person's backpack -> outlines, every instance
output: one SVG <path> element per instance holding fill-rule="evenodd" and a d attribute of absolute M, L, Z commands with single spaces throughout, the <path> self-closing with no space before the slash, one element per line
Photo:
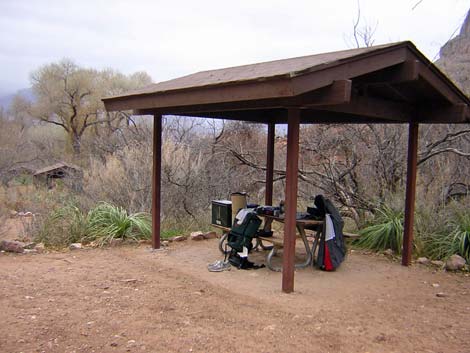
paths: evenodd
<path fill-rule="evenodd" d="M 346 254 L 346 250 L 343 233 L 343 229 L 344 223 L 339 212 L 330 200 L 325 199 L 323 195 L 317 195 L 314 202 L 315 208 L 308 211 L 313 211 L 314 215 L 318 217 L 324 217 L 323 231 L 319 240 L 318 249 L 318 255 L 315 263 L 318 268 L 327 271 L 334 271 L 343 261 Z"/>
<path fill-rule="evenodd" d="M 235 222 L 230 231 L 227 240 L 227 244 L 229 247 L 237 252 L 243 252 L 245 246 L 248 252 L 253 248 L 252 241 L 256 234 L 262 222 L 260 218 L 252 210 L 245 212 L 243 219 L 241 223 Z"/>

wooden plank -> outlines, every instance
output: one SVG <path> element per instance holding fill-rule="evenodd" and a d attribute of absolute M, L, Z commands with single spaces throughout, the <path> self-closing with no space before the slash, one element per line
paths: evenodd
<path fill-rule="evenodd" d="M 154 118 L 153 143 L 153 164 L 152 187 L 152 246 L 155 250 L 160 248 L 161 232 L 160 226 L 161 226 L 161 159 L 162 135 L 162 116 L 156 115 Z"/>
<path fill-rule="evenodd" d="M 402 103 L 387 100 L 356 95 L 352 97 L 350 104 L 319 107 L 319 109 L 327 110 L 333 112 L 338 112 L 375 119 L 381 119 L 386 121 L 405 122 L 410 121 L 413 115 L 413 109 L 409 104 L 401 102 Z"/>
<path fill-rule="evenodd" d="M 225 116 L 230 116 L 230 112 L 239 112 L 243 110 L 251 110 L 254 115 L 260 109 L 276 109 L 294 106 L 310 106 L 325 105 L 344 104 L 350 101 L 351 94 L 352 82 L 349 80 L 334 81 L 331 85 L 317 89 L 301 96 L 243 101 L 229 102 L 219 102 L 216 104 L 201 104 L 190 106 L 167 108 L 138 109 L 133 112 L 137 115 L 164 114 L 173 114 L 202 115 L 207 114 Z M 258 113 L 259 121 L 265 121 L 266 117 Z"/>
<path fill-rule="evenodd" d="M 284 235 L 284 251 L 282 277 L 282 290 L 286 293 L 291 293 L 294 289 L 294 264 L 295 252 L 296 230 L 297 191 L 298 189 L 298 169 L 299 147 L 300 111 L 298 108 L 289 108 L 288 113 L 287 151 L 286 161 L 286 165 L 285 212 Z"/>
<path fill-rule="evenodd" d="M 271 243 L 280 249 L 283 248 L 284 243 L 284 239 L 279 237 L 257 237 L 260 239 L 265 242 L 267 242 Z"/>
<path fill-rule="evenodd" d="M 417 164 L 418 134 L 419 125 L 414 122 L 409 124 L 408 154 L 407 167 L 406 197 L 405 206 L 404 235 L 403 239 L 402 266 L 407 266 L 411 263 L 414 218 L 415 202 L 416 186 Z"/>
<path fill-rule="evenodd" d="M 285 99 L 285 106 L 291 106 L 293 105 L 301 107 L 309 107 L 323 105 L 333 105 L 349 103 L 351 99 L 352 81 L 350 80 L 339 80 L 333 82 L 331 85 L 315 90 L 303 95 L 290 99 L 291 100 Z"/>
<path fill-rule="evenodd" d="M 207 87 L 199 87 L 190 89 L 133 96 L 107 99 L 104 102 L 107 111 L 138 109 L 157 109 L 165 108 L 164 114 L 172 114 L 171 108 L 190 106 L 198 104 L 215 104 L 263 99 L 286 97 L 293 97 L 290 79 L 286 78 L 277 78 L 264 81 L 246 82 L 228 85 L 222 85 Z"/>
<path fill-rule="evenodd" d="M 343 236 L 347 238 L 359 238 L 360 236 L 359 234 L 347 232 L 343 232 Z"/>
<path fill-rule="evenodd" d="M 413 58 L 411 58 L 400 64 L 396 65 L 392 67 L 370 73 L 354 79 L 354 84 L 361 85 L 369 86 L 380 85 L 391 85 L 414 81 L 418 80 L 419 76 L 419 61 Z"/>
<path fill-rule="evenodd" d="M 449 123 L 450 120 L 453 123 L 464 123 L 468 121 L 467 119 L 469 111 L 468 106 L 463 103 L 444 106 L 432 106 L 422 107 L 418 108 L 417 113 L 417 119 L 419 122 L 432 123 Z"/>

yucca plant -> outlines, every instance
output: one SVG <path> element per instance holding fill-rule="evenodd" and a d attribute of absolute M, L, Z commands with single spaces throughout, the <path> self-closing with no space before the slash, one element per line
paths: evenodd
<path fill-rule="evenodd" d="M 88 220 L 87 236 L 84 239 L 88 241 L 96 241 L 98 244 L 103 245 L 110 242 L 114 239 L 130 239 L 134 240 L 150 238 L 151 232 L 151 223 L 149 214 L 145 213 L 138 213 L 129 215 L 125 209 L 103 202 L 90 211 L 87 216 Z"/>
<path fill-rule="evenodd" d="M 389 207 L 384 205 L 380 209 L 376 209 L 376 213 L 374 219 L 371 224 L 359 231 L 360 237 L 352 243 L 361 248 L 365 248 L 378 251 L 381 250 L 391 249 L 398 253 L 401 253 L 403 242 L 403 211 L 399 210 L 395 210 Z"/>

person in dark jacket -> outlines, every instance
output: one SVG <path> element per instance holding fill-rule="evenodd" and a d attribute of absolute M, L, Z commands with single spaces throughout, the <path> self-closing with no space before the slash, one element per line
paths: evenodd
<path fill-rule="evenodd" d="M 314 217 L 324 219 L 323 231 L 319 243 L 319 247 L 317 259 L 315 263 L 318 268 L 328 271 L 333 271 L 342 263 L 345 257 L 346 253 L 343 231 L 344 222 L 339 212 L 330 200 L 326 199 L 323 195 L 316 195 L 314 202 L 315 207 L 307 209 Z"/>

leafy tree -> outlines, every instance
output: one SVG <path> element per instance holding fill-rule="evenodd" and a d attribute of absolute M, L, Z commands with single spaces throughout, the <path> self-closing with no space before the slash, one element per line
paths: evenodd
<path fill-rule="evenodd" d="M 70 60 L 64 59 L 59 62 L 46 65 L 31 74 L 31 81 L 36 100 L 31 104 L 30 111 L 31 116 L 44 122 L 62 127 L 66 133 L 74 154 L 79 155 L 81 151 L 81 144 L 84 133 L 92 127 L 103 125 L 107 126 L 112 131 L 124 121 L 129 122 L 130 115 L 124 112 L 110 113 L 106 112 L 100 98 L 108 95 L 117 94 L 149 84 L 151 80 L 148 74 L 141 72 L 129 76 L 110 70 L 99 71 L 94 69 L 82 68 Z"/>

